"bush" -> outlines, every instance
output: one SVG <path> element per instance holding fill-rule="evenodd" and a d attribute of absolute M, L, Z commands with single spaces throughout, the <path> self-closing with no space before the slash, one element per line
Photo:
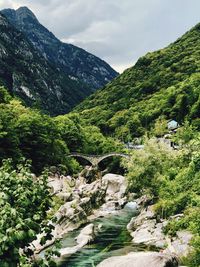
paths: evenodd
<path fill-rule="evenodd" d="M 17 170 L 13 170 L 11 166 L 11 162 L 9 160 L 5 161 L 0 169 L 0 247 L 0 256 L 1 266 L 16 266 L 20 260 L 20 249 L 24 249 L 29 243 L 36 239 L 37 234 L 41 233 L 45 229 L 47 239 L 51 238 L 50 232 L 51 230 L 51 226 L 46 226 L 45 220 L 47 215 L 47 211 L 51 204 L 51 199 L 47 183 L 47 176 L 45 173 L 37 179 L 33 179 L 33 176 L 30 171 L 30 165 L 27 163 L 18 166 Z M 28 250 L 26 256 L 30 256 L 32 251 Z"/>

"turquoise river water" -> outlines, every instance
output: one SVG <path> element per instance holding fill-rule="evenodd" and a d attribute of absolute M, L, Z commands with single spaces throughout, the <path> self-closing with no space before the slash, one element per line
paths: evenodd
<path fill-rule="evenodd" d="M 123 209 L 117 214 L 106 217 L 96 219 L 92 222 L 96 226 L 101 225 L 100 230 L 92 243 L 86 246 L 79 251 L 62 262 L 61 267 L 94 267 L 103 260 L 109 257 L 123 255 L 129 252 L 134 251 L 141 251 L 146 249 L 140 246 L 134 246 L 131 241 L 131 237 L 127 231 L 126 227 L 131 218 L 137 214 L 129 210 Z M 81 229 L 79 229 L 67 234 L 62 241 L 62 247 L 71 247 L 76 245 L 74 239 L 79 233 Z"/>

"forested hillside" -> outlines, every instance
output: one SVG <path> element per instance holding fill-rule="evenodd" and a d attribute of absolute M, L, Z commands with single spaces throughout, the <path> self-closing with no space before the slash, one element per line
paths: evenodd
<path fill-rule="evenodd" d="M 80 105 L 76 109 L 87 121 L 100 127 L 105 134 L 113 133 L 120 138 L 124 136 L 134 137 L 143 135 L 146 131 L 151 129 L 160 117 L 168 119 L 175 119 L 181 124 L 186 118 L 199 128 L 199 123 L 200 97 L 199 99 L 200 87 L 200 23 L 175 42 L 165 48 L 155 52 L 146 54 L 145 56 L 140 58 L 132 68 L 128 69 L 116 79 L 104 88 L 87 99 Z"/>
<path fill-rule="evenodd" d="M 34 172 L 39 173 L 46 167 L 54 166 L 60 164 L 66 167 L 66 171 L 70 172 L 77 171 L 78 166 L 74 160 L 67 158 L 67 155 L 72 151 L 81 151 L 82 153 L 97 154 L 101 154 L 110 151 L 116 150 L 119 145 L 111 138 L 105 138 L 101 133 L 97 126 L 87 125 L 80 118 L 78 114 L 65 115 L 52 118 L 36 110 L 24 107 L 18 100 L 12 98 L 7 92 L 5 88 L 0 87 L 0 161 L 12 157 L 14 164 L 20 163 L 23 158 L 31 160 Z"/>

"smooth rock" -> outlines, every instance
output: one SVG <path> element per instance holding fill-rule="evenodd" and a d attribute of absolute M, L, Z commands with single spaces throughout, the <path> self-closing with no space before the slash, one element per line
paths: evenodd
<path fill-rule="evenodd" d="M 146 220 L 154 219 L 156 218 L 155 213 L 153 209 L 153 206 L 149 206 L 147 209 L 143 209 L 140 213 L 135 220 L 135 226 L 139 226 Z"/>
<path fill-rule="evenodd" d="M 178 262 L 175 256 L 174 256 L 170 254 L 153 252 L 132 252 L 127 255 L 123 256 L 112 257 L 107 259 L 100 263 L 97 267 L 178 267 Z"/>
<path fill-rule="evenodd" d="M 76 253 L 80 250 L 80 248 L 77 244 L 77 246 L 71 247 L 63 248 L 59 250 L 60 256 L 62 258 L 64 257 L 65 258 L 70 256 Z"/>
<path fill-rule="evenodd" d="M 133 201 L 135 202 L 128 202 L 124 207 L 124 209 L 135 211 L 136 211 L 138 207 L 137 202 Z"/>
<path fill-rule="evenodd" d="M 106 201 L 113 200 L 118 200 L 118 201 L 124 197 L 127 187 L 127 183 L 125 177 L 120 175 L 112 174 L 109 173 L 109 174 L 104 175 L 102 178 L 102 183 L 106 184 L 107 185 L 106 196 Z"/>
<path fill-rule="evenodd" d="M 166 242 L 164 234 L 162 232 L 162 224 L 156 224 L 156 220 L 147 220 L 139 227 L 133 232 L 132 231 L 131 235 L 133 238 L 132 242 L 135 244 L 142 244 L 155 246 L 159 248 L 163 248 L 166 246 Z"/>
<path fill-rule="evenodd" d="M 164 223 L 162 222 L 157 222 L 155 214 L 153 208 L 153 206 L 149 206 L 141 211 L 141 212 L 137 217 L 133 217 L 127 226 L 127 229 L 130 233 L 133 238 L 132 242 L 135 244 L 142 244 L 155 246 L 163 249 L 167 244 L 165 237 L 163 233 L 163 229 Z"/>
<path fill-rule="evenodd" d="M 76 246 L 63 248 L 59 250 L 60 254 L 60 257 L 63 258 L 63 257 L 65 258 L 70 256 L 78 252 L 80 249 L 93 240 L 94 236 L 94 224 L 91 223 L 82 229 L 80 233 L 75 239 L 77 243 L 77 245 Z"/>
<path fill-rule="evenodd" d="M 81 247 L 92 241 L 94 237 L 94 223 L 93 225 L 92 223 L 88 225 L 82 229 L 80 233 L 75 239 L 79 246 L 80 244 L 81 246 Z"/>

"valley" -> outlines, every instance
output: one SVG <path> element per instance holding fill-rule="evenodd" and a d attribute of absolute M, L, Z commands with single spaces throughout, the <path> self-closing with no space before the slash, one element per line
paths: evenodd
<path fill-rule="evenodd" d="M 200 115 L 199 111 L 200 105 L 200 25 L 198 24 L 173 43 L 161 50 L 149 53 L 138 59 L 134 66 L 126 70 L 120 75 L 104 61 L 76 46 L 62 42 L 40 23 L 32 11 L 25 7 L 16 9 L 5 9 L 0 12 L 0 199 L 0 267 L 108 267 L 179 267 L 200 267 L 200 261 Z"/>

